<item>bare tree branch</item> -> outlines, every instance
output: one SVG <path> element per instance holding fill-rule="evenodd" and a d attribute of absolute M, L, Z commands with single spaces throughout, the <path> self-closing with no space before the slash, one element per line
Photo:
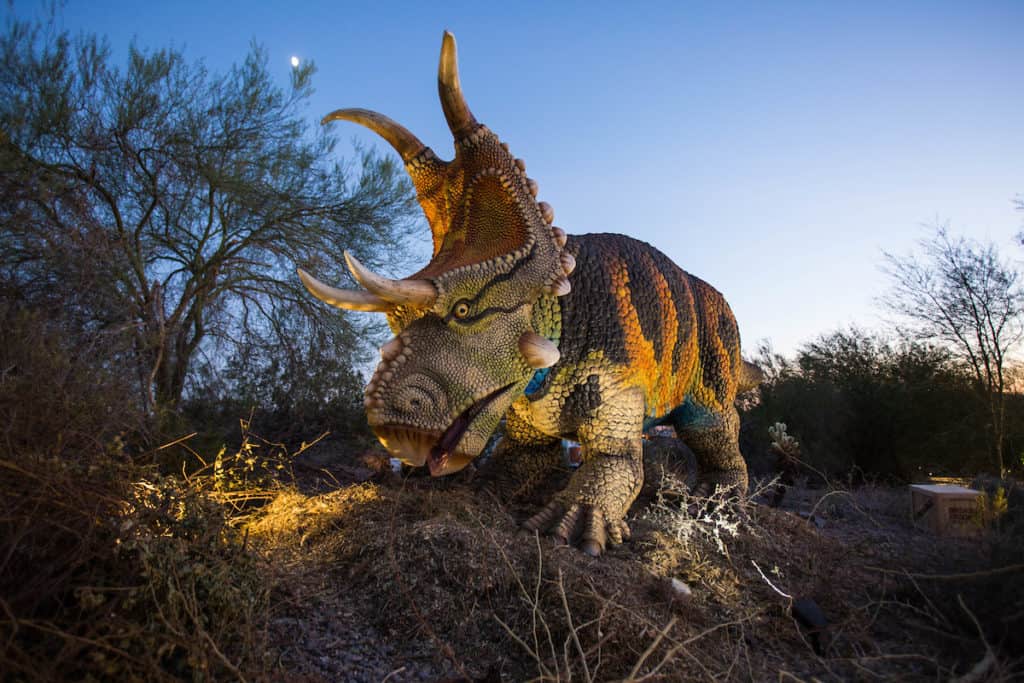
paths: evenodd
<path fill-rule="evenodd" d="M 1024 292 L 1020 285 L 1020 274 L 1014 267 L 1002 260 L 994 244 L 984 244 L 950 235 L 946 225 L 935 226 L 933 235 L 920 241 L 918 253 L 902 257 L 886 253 L 883 270 L 891 279 L 891 289 L 881 302 L 887 309 L 901 317 L 918 338 L 943 342 L 965 360 L 975 379 L 978 396 L 986 406 L 989 422 L 989 446 L 1001 477 L 1006 475 L 1004 462 L 1006 365 L 1008 352 L 1018 344 L 1024 334 Z"/>

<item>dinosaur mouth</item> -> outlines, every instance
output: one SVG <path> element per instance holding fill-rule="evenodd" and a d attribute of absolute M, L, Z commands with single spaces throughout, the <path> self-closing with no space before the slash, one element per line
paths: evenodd
<path fill-rule="evenodd" d="M 427 431 L 406 426 L 384 425 L 373 429 L 382 443 L 393 455 L 409 465 L 416 466 L 428 465 L 432 476 L 439 476 L 460 470 L 476 456 L 455 450 L 475 418 L 491 404 L 516 385 L 512 383 L 494 390 L 467 408 L 443 431 Z"/>

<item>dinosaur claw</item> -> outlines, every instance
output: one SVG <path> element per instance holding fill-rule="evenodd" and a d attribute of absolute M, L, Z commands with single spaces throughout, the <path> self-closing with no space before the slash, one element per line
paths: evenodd
<path fill-rule="evenodd" d="M 581 544 L 581 550 L 593 556 L 599 555 L 605 548 L 607 538 L 606 531 L 606 525 L 604 515 L 601 510 L 592 507 L 588 508 L 583 537 Z"/>
<path fill-rule="evenodd" d="M 576 529 L 582 510 L 580 504 L 573 504 L 563 516 L 554 534 L 568 544 L 575 535 Z"/>
<path fill-rule="evenodd" d="M 557 501 L 553 501 L 538 513 L 527 520 L 524 524 L 524 528 L 530 531 L 545 532 L 550 528 L 555 519 L 561 517 L 565 509 L 563 505 Z"/>
<path fill-rule="evenodd" d="M 593 557 L 597 557 L 604 553 L 609 543 L 618 544 L 629 538 L 630 530 L 624 520 L 608 521 L 601 509 L 591 504 L 573 503 L 567 507 L 563 504 L 554 501 L 524 523 L 523 527 L 529 531 L 549 532 L 556 541 L 566 545 L 575 545 L 583 552 Z"/>

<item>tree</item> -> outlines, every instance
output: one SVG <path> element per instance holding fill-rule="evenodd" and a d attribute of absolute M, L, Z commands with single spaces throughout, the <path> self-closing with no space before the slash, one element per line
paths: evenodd
<path fill-rule="evenodd" d="M 985 415 L 975 400 L 971 377 L 946 347 L 914 340 L 895 340 L 854 328 L 827 333 L 803 345 L 791 361 L 762 346 L 756 359 L 767 375 L 760 387 L 760 403 L 747 409 L 743 422 L 749 453 L 767 452 L 768 427 L 782 421 L 800 442 L 803 463 L 829 475 L 859 477 L 863 475 L 910 480 L 932 470 L 951 474 L 971 472 L 991 457 L 986 444 L 978 444 L 977 434 L 985 428 Z M 1007 424 L 1019 433 L 1019 411 L 1010 406 Z"/>
<path fill-rule="evenodd" d="M 251 414 L 257 431 L 262 438 L 294 446 L 326 431 L 348 442 L 363 439 L 375 440 L 366 422 L 363 404 L 364 379 L 350 363 L 333 350 L 326 335 L 310 328 L 304 315 L 284 314 L 278 322 L 287 335 L 274 335 L 269 338 L 254 338 L 252 330 L 229 355 L 215 366 L 205 362 L 199 362 L 193 387 L 182 404 L 182 410 L 190 427 L 223 439 L 223 435 L 237 433 L 238 418 Z M 296 348 L 279 344 L 281 336 L 308 339 L 307 343 Z"/>
<path fill-rule="evenodd" d="M 304 293 L 293 272 L 299 264 L 338 281 L 347 278 L 340 255 L 345 246 L 372 264 L 403 256 L 403 238 L 415 225 L 415 199 L 402 168 L 391 158 L 362 151 L 359 166 L 332 161 L 335 141 L 321 129 L 311 132 L 301 113 L 311 89 L 312 63 L 293 69 L 287 89 L 276 86 L 268 71 L 266 53 L 255 44 L 244 61 L 223 75 L 211 75 L 201 63 L 188 64 L 176 50 L 144 51 L 132 46 L 124 69 L 113 67 L 106 43 L 92 36 L 74 39 L 47 26 L 12 23 L 0 41 L 0 273 L 4 286 L 35 307 L 56 307 L 74 314 L 83 326 L 129 337 L 142 399 L 152 415 L 177 410 L 197 353 L 213 343 L 233 345 L 242 339 L 273 338 L 279 343 L 296 344 L 279 322 L 283 313 L 298 313 L 337 354 L 351 362 L 365 321 L 326 309 Z"/>
<path fill-rule="evenodd" d="M 1005 475 L 1003 451 L 1006 434 L 1006 394 L 1009 351 L 1019 342 L 1024 331 L 1024 301 L 1019 272 L 1002 260 L 995 245 L 951 236 L 946 226 L 938 226 L 930 237 L 919 241 L 920 253 L 901 257 L 886 253 L 884 270 L 892 280 L 891 290 L 882 300 L 883 305 L 908 323 L 908 331 L 918 338 L 941 341 L 963 360 L 972 373 L 976 392 L 987 412 L 989 447 L 1001 476 Z"/>

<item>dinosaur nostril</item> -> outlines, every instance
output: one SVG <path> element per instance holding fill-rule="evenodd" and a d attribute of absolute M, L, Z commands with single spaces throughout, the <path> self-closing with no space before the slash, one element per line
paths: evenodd
<path fill-rule="evenodd" d="M 437 391 L 431 391 L 425 387 L 418 384 L 404 386 L 400 394 L 399 403 L 405 411 L 412 413 L 420 413 L 431 409 L 435 404 L 437 400 Z"/>

